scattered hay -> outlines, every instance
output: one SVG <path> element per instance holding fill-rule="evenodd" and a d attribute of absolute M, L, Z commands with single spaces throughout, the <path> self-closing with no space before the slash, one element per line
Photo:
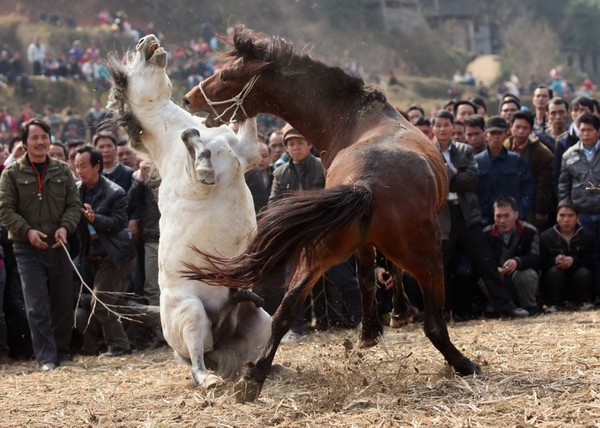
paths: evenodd
<path fill-rule="evenodd" d="M 18 363 L 1 367 L 0 398 L 0 426 L 55 427 L 171 427 L 179 426 L 244 427 L 284 426 L 289 427 L 353 426 L 357 427 L 428 426 L 464 427 L 541 426 L 547 427 L 576 426 L 600 426 L 600 369 L 599 312 L 561 313 L 515 321 L 481 320 L 450 325 L 450 335 L 457 346 L 482 365 L 484 375 L 464 378 L 455 375 L 422 333 L 420 325 L 412 325 L 400 330 L 386 330 L 386 353 L 381 346 L 369 349 L 358 349 L 350 344 L 356 341 L 356 331 L 338 331 L 313 334 L 306 343 L 281 346 L 275 362 L 284 367 L 265 383 L 261 397 L 254 403 L 236 404 L 230 383 L 209 391 L 191 387 L 189 367 L 178 363 L 169 349 L 141 352 L 121 358 L 77 357 L 74 366 L 62 367 L 50 373 L 40 373 L 34 362 Z"/>

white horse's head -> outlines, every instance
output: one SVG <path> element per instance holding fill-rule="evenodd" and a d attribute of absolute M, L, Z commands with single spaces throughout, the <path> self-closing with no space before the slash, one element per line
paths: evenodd
<path fill-rule="evenodd" d="M 155 35 L 149 35 L 142 38 L 137 44 L 134 53 L 129 53 L 126 61 L 122 61 L 116 54 L 110 54 L 106 64 L 112 83 L 108 99 L 107 109 L 112 112 L 115 122 L 124 128 L 128 135 L 133 148 L 142 152 L 147 151 L 141 140 L 142 127 L 136 115 L 143 115 L 144 110 L 148 111 L 159 107 L 161 103 L 169 102 L 172 91 L 172 85 L 166 71 L 167 59 L 167 53 Z"/>

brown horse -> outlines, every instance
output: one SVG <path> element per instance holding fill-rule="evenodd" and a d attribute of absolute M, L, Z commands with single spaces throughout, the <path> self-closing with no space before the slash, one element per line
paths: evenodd
<path fill-rule="evenodd" d="M 277 115 L 290 123 L 304 135 L 318 151 L 327 171 L 326 188 L 283 198 L 266 209 L 259 219 L 257 235 L 243 254 L 233 258 L 221 258 L 203 254 L 213 268 L 189 267 L 188 276 L 205 282 L 232 287 L 248 287 L 280 273 L 288 264 L 294 267 L 288 291 L 273 318 L 271 338 L 257 361 L 247 365 L 238 392 L 241 400 L 252 400 L 259 394 L 281 339 L 290 327 L 298 310 L 318 278 L 330 267 L 343 261 L 356 251 L 363 305 L 362 340 L 374 339 L 382 330 L 375 313 L 374 247 L 378 248 L 387 258 L 416 277 L 422 292 L 425 312 L 424 329 L 426 335 L 454 369 L 463 376 L 480 372 L 480 366 L 467 358 L 451 343 L 443 316 L 444 288 L 440 225 L 437 215 L 444 206 L 448 192 L 446 166 L 437 148 L 394 109 L 379 90 L 365 86 L 363 81 L 308 57 L 294 53 L 290 44 L 280 38 L 272 38 L 237 25 L 233 39 L 233 48 L 224 67 L 185 96 L 184 105 L 190 112 L 209 111 L 205 124 L 212 125 L 254 116 L 261 112 Z"/>

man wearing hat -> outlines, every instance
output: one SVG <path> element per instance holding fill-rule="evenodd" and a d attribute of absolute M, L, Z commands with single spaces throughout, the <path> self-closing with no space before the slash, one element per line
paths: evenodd
<path fill-rule="evenodd" d="M 523 158 L 514 152 L 507 150 L 503 145 L 508 128 L 508 122 L 501 116 L 492 116 L 485 122 L 485 130 L 487 141 L 487 148 L 475 156 L 479 171 L 479 180 L 477 188 L 477 193 L 481 207 L 483 227 L 494 224 L 494 201 L 501 197 L 512 197 L 517 201 L 520 218 L 526 218 L 528 212 L 531 207 L 533 195 L 533 181 L 529 170 Z"/>

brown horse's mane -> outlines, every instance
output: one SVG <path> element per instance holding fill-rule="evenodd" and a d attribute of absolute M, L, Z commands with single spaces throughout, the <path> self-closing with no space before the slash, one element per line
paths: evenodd
<path fill-rule="evenodd" d="M 242 58 L 246 60 L 259 60 L 267 62 L 283 76 L 297 74 L 299 70 L 310 70 L 311 75 L 318 76 L 324 79 L 322 87 L 330 91 L 332 95 L 346 97 L 353 95 L 360 98 L 365 102 L 387 102 L 386 98 L 382 91 L 373 85 L 366 85 L 362 79 L 348 74 L 339 67 L 330 66 L 305 54 L 299 54 L 294 51 L 293 45 L 280 36 L 270 36 L 251 30 L 240 24 L 236 26 L 233 39 L 233 49 L 224 55 L 229 59 Z"/>
<path fill-rule="evenodd" d="M 105 121 L 106 125 L 111 125 L 115 127 L 120 126 L 126 131 L 132 148 L 139 152 L 147 152 L 141 140 L 142 127 L 138 121 L 127 106 L 126 99 L 126 92 L 128 84 L 128 79 L 126 61 L 122 61 L 115 52 L 110 52 L 105 62 L 105 66 L 110 75 L 111 87 L 108 97 L 107 110 L 112 113 Z M 126 53 L 126 58 L 130 57 L 130 53 Z"/>

